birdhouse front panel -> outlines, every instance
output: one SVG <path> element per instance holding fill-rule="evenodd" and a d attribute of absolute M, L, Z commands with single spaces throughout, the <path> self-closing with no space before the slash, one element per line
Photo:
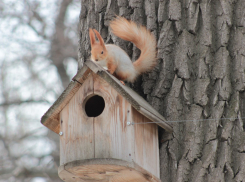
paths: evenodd
<path fill-rule="evenodd" d="M 63 135 L 60 137 L 61 159 L 60 163 L 63 164 L 76 160 L 96 158 L 113 158 L 131 161 L 134 159 L 134 128 L 127 126 L 127 122 L 132 120 L 131 115 L 131 105 L 106 82 L 93 73 L 86 80 L 70 101 L 60 113 L 60 129 Z M 96 110 L 102 107 L 102 112 L 98 116 L 94 117 L 93 112 L 96 114 Z M 104 107 L 100 102 L 99 97 L 104 101 Z"/>

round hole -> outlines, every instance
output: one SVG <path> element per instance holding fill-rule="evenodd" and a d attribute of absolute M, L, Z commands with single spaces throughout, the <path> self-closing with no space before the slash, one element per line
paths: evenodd
<path fill-rule="evenodd" d="M 96 117 L 100 115 L 103 111 L 105 107 L 105 103 L 103 98 L 101 96 L 95 95 L 91 97 L 85 102 L 85 113 L 86 113 L 88 117 Z"/>

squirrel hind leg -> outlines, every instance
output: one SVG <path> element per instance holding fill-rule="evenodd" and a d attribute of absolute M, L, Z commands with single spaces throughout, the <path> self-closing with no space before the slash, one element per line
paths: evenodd
<path fill-rule="evenodd" d="M 123 72 L 117 72 L 115 75 L 115 77 L 119 79 L 119 80 L 126 81 L 133 83 L 136 79 L 138 75 L 137 72 L 129 73 L 131 72 L 125 72 L 127 73 Z"/>
<path fill-rule="evenodd" d="M 112 75 L 118 79 L 124 86 L 125 84 L 125 83 L 124 80 L 126 80 L 121 78 L 123 77 L 120 77 L 114 72 Z"/>
<path fill-rule="evenodd" d="M 126 80 L 128 80 L 126 79 L 130 76 L 129 75 L 128 73 L 119 72 L 118 74 L 118 72 L 114 74 L 117 79 L 121 81 L 119 82 L 122 82 Z"/>

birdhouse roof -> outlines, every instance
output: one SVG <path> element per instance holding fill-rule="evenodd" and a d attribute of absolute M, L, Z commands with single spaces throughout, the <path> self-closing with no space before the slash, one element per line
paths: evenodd
<path fill-rule="evenodd" d="M 58 134 L 60 130 L 59 114 L 62 110 L 68 103 L 84 82 L 92 73 L 95 73 L 107 82 L 121 95 L 140 113 L 151 120 L 164 129 L 168 132 L 172 132 L 173 131 L 172 127 L 168 124 L 163 116 L 156 111 L 153 107 L 134 91 L 125 85 L 124 85 L 116 78 L 109 73 L 103 68 L 92 61 L 88 60 L 84 64 L 83 68 L 79 70 L 72 80 L 68 86 L 61 95 L 49 109 L 41 118 L 41 123 L 51 130 Z"/>

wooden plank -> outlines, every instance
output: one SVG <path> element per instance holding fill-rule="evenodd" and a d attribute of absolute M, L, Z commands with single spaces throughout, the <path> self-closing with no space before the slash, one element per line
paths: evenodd
<path fill-rule="evenodd" d="M 98 65 L 92 61 L 90 60 L 86 60 L 85 65 L 91 69 L 96 75 L 97 73 L 97 72 L 102 71 L 106 70 L 104 69 L 99 65 Z"/>
<path fill-rule="evenodd" d="M 94 94 L 97 94 L 103 97 L 105 101 L 105 108 L 103 112 L 100 116 L 96 117 L 94 121 L 95 139 L 95 158 L 113 158 L 120 159 L 128 161 L 132 161 L 134 158 L 134 129 L 132 125 L 128 126 L 126 122 L 131 121 L 131 107 L 130 103 L 113 89 L 108 83 L 98 76 L 99 75 L 94 74 Z"/>
<path fill-rule="evenodd" d="M 139 165 L 143 167 L 144 165 L 144 154 L 143 156 L 144 148 L 144 124 L 137 124 L 139 123 L 143 123 L 144 121 L 144 116 L 138 112 L 138 111 L 133 108 L 132 107 L 132 112 L 134 125 L 135 135 L 135 162 Z M 147 158 L 148 160 L 148 157 Z"/>
<path fill-rule="evenodd" d="M 80 79 L 80 83 L 74 82 L 72 81 L 65 90 L 60 96 L 49 109 L 42 117 L 41 119 L 41 123 L 51 130 L 58 134 L 60 130 L 59 115 L 59 114 L 61 111 L 67 104 L 74 95 L 78 90 L 81 86 L 85 79 L 81 80 Z M 79 71 L 79 75 L 82 77 L 83 76 L 86 78 L 91 72 L 91 70 L 86 66 Z"/>
<path fill-rule="evenodd" d="M 60 178 L 62 180 L 66 182 L 77 182 L 76 176 L 71 173 L 70 172 L 66 170 L 64 165 L 60 165 L 58 169 L 58 175 Z M 84 180 L 80 179 L 79 182 L 85 182 Z"/>
<path fill-rule="evenodd" d="M 80 87 L 81 85 L 76 82 L 71 82 L 68 86 L 65 93 L 64 91 L 61 96 L 56 101 L 42 117 L 41 119 L 41 123 L 48 128 L 54 132 L 58 134 L 60 130 L 59 115 L 60 111 L 62 110 L 72 97 L 75 93 Z"/>
<path fill-rule="evenodd" d="M 159 159 L 159 154 L 158 135 L 158 130 L 157 125 L 149 123 L 150 121 L 148 118 L 144 117 L 144 122 L 148 124 L 143 124 L 144 128 L 144 136 L 143 151 L 144 165 L 143 165 L 146 170 L 150 172 L 154 175 L 158 177 L 160 177 L 159 170 L 159 164 L 160 166 Z"/>
<path fill-rule="evenodd" d="M 60 138 L 60 148 L 61 152 L 60 159 L 60 163 L 62 164 L 76 160 L 81 159 L 86 159 L 94 157 L 94 139 L 93 122 L 93 118 L 89 117 L 86 115 L 83 107 L 83 103 L 87 96 L 93 95 L 93 79 L 92 75 L 90 75 L 74 96 L 61 112 L 60 114 L 61 122 L 61 130 L 63 134 Z"/>
<path fill-rule="evenodd" d="M 65 164 L 59 167 L 58 171 L 60 176 L 62 180 L 72 182 L 83 181 L 87 182 L 91 181 L 106 182 L 110 181 L 111 182 L 160 182 L 160 180 L 156 177 L 145 170 L 133 162 L 127 162 L 122 160 L 110 159 L 91 159 L 89 160 L 80 160 L 68 163 Z"/>
<path fill-rule="evenodd" d="M 60 132 L 64 133 L 60 136 L 60 165 L 62 165 L 62 164 L 66 163 L 66 158 L 67 148 L 66 150 L 67 145 L 70 145 L 69 140 L 68 132 L 69 128 L 69 107 L 65 106 L 67 107 L 63 108 L 62 112 L 60 114 Z"/>
<path fill-rule="evenodd" d="M 158 129 L 156 124 L 152 123 L 150 123 L 151 121 L 136 110 L 132 108 L 133 112 L 133 119 L 135 131 L 135 162 L 139 165 L 143 167 L 145 169 L 150 172 L 157 177 L 160 177 L 159 170 L 159 165 L 160 165 L 159 160 L 159 156 L 158 135 Z"/>

